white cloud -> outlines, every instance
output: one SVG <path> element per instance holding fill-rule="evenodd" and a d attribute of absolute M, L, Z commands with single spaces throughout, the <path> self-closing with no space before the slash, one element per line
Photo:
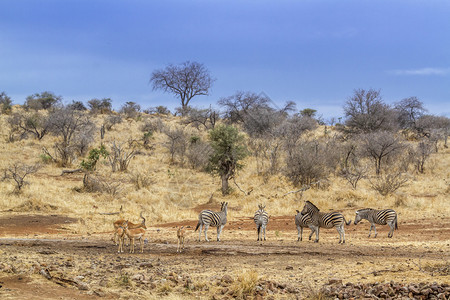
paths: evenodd
<path fill-rule="evenodd" d="M 450 69 L 448 68 L 421 68 L 419 69 L 396 70 L 392 70 L 387 72 L 394 75 L 416 75 L 420 76 L 441 75 L 446 75 L 450 73 Z"/>

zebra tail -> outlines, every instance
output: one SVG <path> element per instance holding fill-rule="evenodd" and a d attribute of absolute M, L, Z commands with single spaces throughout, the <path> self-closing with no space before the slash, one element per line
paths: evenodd
<path fill-rule="evenodd" d="M 259 225 L 257 229 L 258 237 L 259 238 L 260 233 L 261 229 L 261 225 Z"/>
<path fill-rule="evenodd" d="M 196 229 L 198 229 L 200 225 L 200 221 L 199 221 L 194 231 L 194 232 L 198 230 Z"/>
<path fill-rule="evenodd" d="M 395 230 L 398 230 L 397 217 L 396 215 L 395 220 Z"/>
<path fill-rule="evenodd" d="M 344 222 L 347 226 L 351 224 L 352 220 L 350 219 L 347 223 L 345 218 L 343 215 L 343 218 Z"/>

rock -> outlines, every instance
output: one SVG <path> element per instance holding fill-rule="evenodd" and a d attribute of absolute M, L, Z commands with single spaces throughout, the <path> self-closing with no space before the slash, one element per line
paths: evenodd
<path fill-rule="evenodd" d="M 89 290 L 89 287 L 87 283 L 83 282 L 78 282 L 78 289 L 81 290 Z"/>
<path fill-rule="evenodd" d="M 293 266 L 286 266 L 286 270 L 293 270 L 294 269 Z"/>
<path fill-rule="evenodd" d="M 227 274 L 223 276 L 222 275 L 221 281 L 229 284 L 233 282 L 233 278 L 229 275 Z"/>
<path fill-rule="evenodd" d="M 331 278 L 328 283 L 329 285 L 336 284 L 342 284 L 342 279 L 335 278 Z"/>

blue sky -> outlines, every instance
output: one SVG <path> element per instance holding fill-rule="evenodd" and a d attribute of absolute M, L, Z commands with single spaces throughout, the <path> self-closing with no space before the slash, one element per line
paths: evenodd
<path fill-rule="evenodd" d="M 16 104 L 23 104 L 26 96 L 47 90 L 62 96 L 66 103 L 76 100 L 86 102 L 93 98 L 111 98 L 116 109 L 127 101 L 138 102 L 143 108 L 164 105 L 172 109 L 181 103 L 172 95 L 152 90 L 149 79 L 153 70 L 163 68 L 170 63 L 177 64 L 189 60 L 204 63 L 216 80 L 209 96 L 200 96 L 192 100 L 191 105 L 199 107 L 215 106 L 220 98 L 232 95 L 237 91 L 265 92 L 279 107 L 287 101 L 296 101 L 298 109 L 313 108 L 326 118 L 343 116 L 342 106 L 355 89 L 379 89 L 385 101 L 391 103 L 412 96 L 418 97 L 432 114 L 450 116 L 450 1 L 378 0 L 331 1 L 309 0 L 248 1 L 192 0 L 177 1 L 113 0 L 0 0 L 0 91 L 6 92 Z"/>

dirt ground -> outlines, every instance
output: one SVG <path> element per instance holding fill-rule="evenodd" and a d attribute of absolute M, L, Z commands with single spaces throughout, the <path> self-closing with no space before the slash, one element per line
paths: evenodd
<path fill-rule="evenodd" d="M 309 229 L 304 230 L 303 241 L 297 243 L 297 233 L 292 215 L 270 218 L 266 242 L 257 242 L 255 227 L 252 218 L 243 218 L 228 223 L 223 231 L 221 242 L 215 242 L 216 230 L 212 227 L 208 232 L 210 243 L 197 241 L 198 232 L 194 232 L 196 220 L 158 225 L 149 228 L 146 235 L 147 239 L 143 254 L 117 253 L 117 247 L 111 241 L 112 232 L 103 232 L 82 236 L 68 233 L 67 226 L 78 220 L 57 215 L 23 215 L 3 212 L 0 216 L 0 299 L 109 299 L 141 297 L 145 298 L 174 297 L 207 299 L 216 294 L 226 294 L 218 285 L 225 274 L 237 280 L 248 270 L 256 272 L 259 278 L 277 283 L 285 292 L 274 292 L 272 298 L 304 298 L 332 280 L 357 283 L 390 282 L 416 283 L 425 282 L 450 283 L 449 269 L 450 255 L 450 221 L 445 215 L 399 222 L 399 230 L 394 233 L 394 238 L 388 239 L 388 226 L 378 226 L 378 238 L 367 238 L 369 224 L 366 220 L 359 224 L 346 226 L 346 244 L 338 245 L 338 234 L 335 229 L 321 229 L 319 243 L 308 242 Z M 176 228 L 179 224 L 189 227 L 184 253 L 176 253 Z"/>

